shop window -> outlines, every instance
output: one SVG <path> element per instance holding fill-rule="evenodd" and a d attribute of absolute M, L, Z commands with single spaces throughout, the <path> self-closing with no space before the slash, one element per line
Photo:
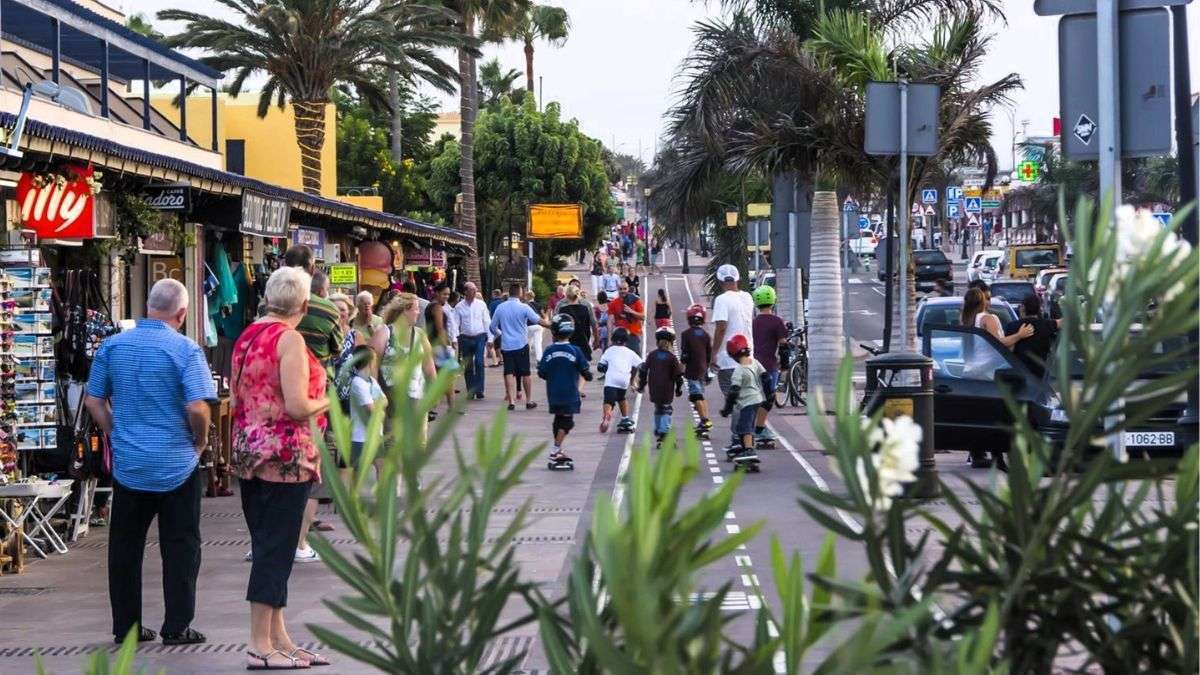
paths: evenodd
<path fill-rule="evenodd" d="M 226 139 L 226 170 L 233 173 L 245 175 L 245 140 L 237 139 Z"/>

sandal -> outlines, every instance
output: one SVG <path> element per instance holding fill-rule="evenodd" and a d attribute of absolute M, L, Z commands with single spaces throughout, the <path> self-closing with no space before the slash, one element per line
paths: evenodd
<path fill-rule="evenodd" d="M 311 529 L 317 531 L 324 532 L 333 531 L 335 528 L 335 526 L 331 524 L 321 520 L 314 520 L 311 525 Z"/>
<path fill-rule="evenodd" d="M 332 665 L 329 661 L 319 654 L 304 648 L 297 648 L 289 654 L 293 658 L 306 660 L 310 666 L 316 667 Z M 298 657 L 296 653 L 302 652 L 308 656 L 305 657 Z"/>
<path fill-rule="evenodd" d="M 204 643 L 208 639 L 204 635 L 189 626 L 181 632 L 176 634 L 169 634 L 163 633 L 161 637 L 164 645 L 174 645 L 197 644 Z"/>
<path fill-rule="evenodd" d="M 306 669 L 311 668 L 309 664 L 301 662 L 296 658 L 285 653 L 281 650 L 275 650 L 264 655 L 260 655 L 248 650 L 246 654 L 251 660 L 260 661 L 262 665 L 248 663 L 245 669 L 250 671 L 267 670 L 291 670 Z M 269 659 L 276 655 L 280 655 L 289 660 L 290 664 L 286 665 L 282 664 L 272 664 Z"/>
<path fill-rule="evenodd" d="M 153 630 L 146 627 L 139 627 L 137 639 L 138 642 L 154 641 L 159 635 Z M 119 636 L 114 635 L 114 644 L 122 644 L 125 638 L 125 635 Z"/>

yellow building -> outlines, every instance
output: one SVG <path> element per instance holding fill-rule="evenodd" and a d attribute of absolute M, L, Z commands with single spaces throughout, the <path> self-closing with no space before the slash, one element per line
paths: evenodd
<path fill-rule="evenodd" d="M 223 157 L 225 170 L 277 185 L 299 190 L 303 189 L 299 146 L 296 139 L 293 108 L 289 104 L 282 109 L 272 103 L 265 117 L 258 117 L 258 92 L 244 92 L 236 97 L 221 93 L 217 105 L 217 146 Z M 337 196 L 336 108 L 331 102 L 325 106 L 325 141 L 321 155 L 321 196 L 336 199 L 367 208 L 382 210 L 382 197 Z M 187 102 L 188 135 L 201 147 L 210 147 L 213 132 L 211 99 L 206 96 L 189 96 Z M 180 114 L 173 95 L 164 94 L 152 97 L 152 105 L 164 116 L 177 124 Z"/>

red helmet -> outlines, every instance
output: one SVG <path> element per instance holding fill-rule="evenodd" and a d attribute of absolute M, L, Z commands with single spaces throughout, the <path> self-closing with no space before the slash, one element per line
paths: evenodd
<path fill-rule="evenodd" d="M 726 350 L 729 356 L 736 358 L 744 353 L 748 355 L 751 351 L 749 343 L 745 335 L 739 334 L 734 334 L 728 341 L 726 345 Z"/>
<path fill-rule="evenodd" d="M 686 315 L 689 320 L 698 319 L 702 322 L 706 319 L 706 311 L 703 305 L 698 303 L 694 303 L 686 310 Z"/>

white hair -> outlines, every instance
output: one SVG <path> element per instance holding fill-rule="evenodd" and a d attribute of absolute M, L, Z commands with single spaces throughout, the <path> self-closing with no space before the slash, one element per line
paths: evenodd
<path fill-rule="evenodd" d="M 188 300 L 187 289 L 181 282 L 170 278 L 164 278 L 154 284 L 148 296 L 147 305 L 148 310 L 160 314 L 172 315 L 187 306 Z"/>
<path fill-rule="evenodd" d="M 285 316 L 291 316 L 299 312 L 304 303 L 310 297 L 311 276 L 302 269 L 297 267 L 281 267 L 272 273 L 267 282 L 264 294 L 268 310 L 274 313 Z"/>
<path fill-rule="evenodd" d="M 359 292 L 354 299 L 354 304 L 356 305 L 365 301 L 369 301 L 374 303 L 374 298 L 373 294 L 369 291 L 363 291 Z"/>

